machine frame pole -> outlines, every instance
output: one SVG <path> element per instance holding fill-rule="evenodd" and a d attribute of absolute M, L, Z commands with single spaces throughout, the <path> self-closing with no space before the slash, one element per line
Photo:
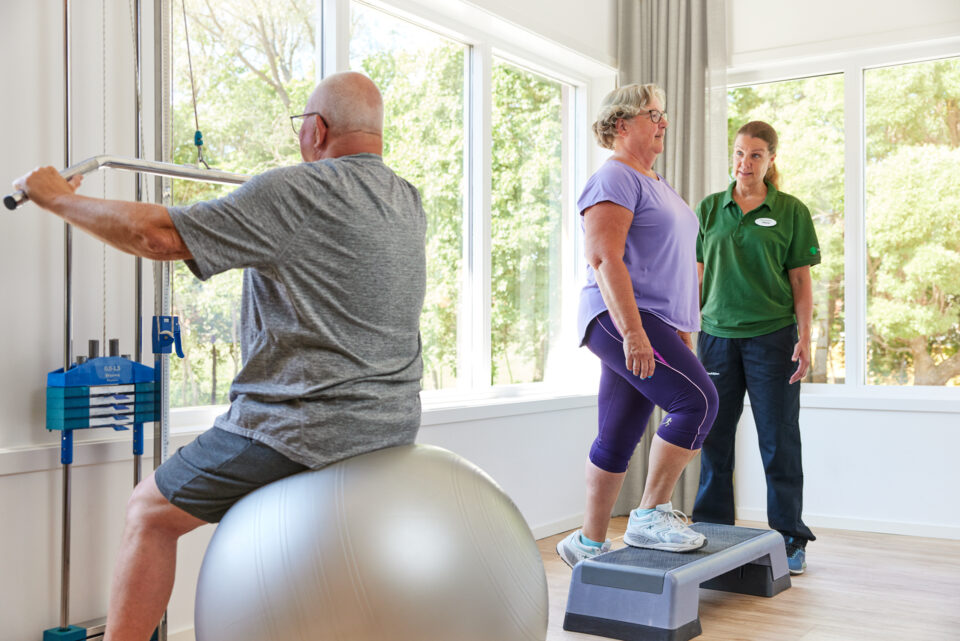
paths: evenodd
<path fill-rule="evenodd" d="M 67 462 L 62 464 L 62 513 L 60 629 L 66 629 L 69 625 L 70 587 L 71 509 L 71 463 Z M 72 163 L 71 134 L 71 64 L 70 47 L 71 41 L 70 0 L 64 0 L 63 8 L 64 64 L 64 166 L 69 167 Z M 72 227 L 64 222 L 64 371 L 68 370 L 72 362 Z M 64 440 L 69 438 L 72 451 L 72 434 L 64 432 L 61 436 L 63 452 L 65 444 Z"/>

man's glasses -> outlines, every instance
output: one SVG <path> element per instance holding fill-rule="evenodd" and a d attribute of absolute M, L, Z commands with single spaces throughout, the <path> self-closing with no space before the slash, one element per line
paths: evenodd
<path fill-rule="evenodd" d="M 318 112 L 306 112 L 306 113 L 290 116 L 291 125 L 294 133 L 299 136 L 299 133 L 302 126 L 303 119 L 309 116 L 318 116 L 326 128 L 330 128 L 324 117 Z"/>
<path fill-rule="evenodd" d="M 654 109 L 649 109 L 651 110 L 646 110 L 646 113 L 649 117 L 652 123 L 656 124 L 660 122 L 662 118 L 667 117 L 667 112 Z"/>

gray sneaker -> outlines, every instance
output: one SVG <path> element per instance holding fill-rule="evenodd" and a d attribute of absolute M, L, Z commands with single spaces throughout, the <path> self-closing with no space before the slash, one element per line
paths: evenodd
<path fill-rule="evenodd" d="M 698 549 L 707 543 L 704 535 L 695 531 L 688 527 L 686 514 L 672 508 L 672 503 L 658 504 L 653 511 L 645 514 L 638 514 L 637 510 L 631 511 L 626 532 L 623 539 L 626 544 L 635 547 L 647 548 L 675 552 L 684 552 Z"/>
<path fill-rule="evenodd" d="M 607 539 L 600 548 L 583 544 L 580 537 L 581 530 L 576 530 L 560 541 L 557 545 L 557 551 L 562 560 L 570 566 L 571 568 L 579 562 L 585 559 L 592 558 L 611 550 L 611 542 Z"/>

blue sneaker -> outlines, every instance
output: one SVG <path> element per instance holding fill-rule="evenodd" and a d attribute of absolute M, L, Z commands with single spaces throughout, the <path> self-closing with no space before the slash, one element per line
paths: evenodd
<path fill-rule="evenodd" d="M 585 559 L 592 558 L 604 553 L 610 551 L 612 543 L 609 540 L 605 541 L 601 547 L 590 546 L 582 543 L 580 535 L 581 530 L 576 530 L 560 541 L 557 545 L 557 551 L 562 560 L 570 566 L 571 568 L 579 562 Z"/>
<path fill-rule="evenodd" d="M 806 567 L 805 554 L 805 549 L 800 540 L 793 537 L 784 536 L 788 568 L 791 575 L 798 575 L 804 573 Z"/>

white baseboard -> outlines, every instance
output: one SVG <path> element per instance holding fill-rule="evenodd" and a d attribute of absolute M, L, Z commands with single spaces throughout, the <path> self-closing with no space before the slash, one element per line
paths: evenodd
<path fill-rule="evenodd" d="M 532 532 L 535 539 L 542 539 L 559 533 L 568 531 L 582 526 L 584 519 L 584 515 L 580 513 L 571 516 L 532 528 Z"/>
<path fill-rule="evenodd" d="M 168 632 L 167 641 L 195 641 L 194 627 L 191 627 L 186 629 L 175 632 Z"/>
<path fill-rule="evenodd" d="M 864 519 L 858 518 L 804 513 L 803 518 L 805 523 L 812 528 L 819 526 L 827 528 L 880 533 L 960 540 L 960 527 L 925 523 L 917 523 Z M 767 523 L 766 511 L 761 509 L 747 509 L 737 508 L 737 519 Z"/>

